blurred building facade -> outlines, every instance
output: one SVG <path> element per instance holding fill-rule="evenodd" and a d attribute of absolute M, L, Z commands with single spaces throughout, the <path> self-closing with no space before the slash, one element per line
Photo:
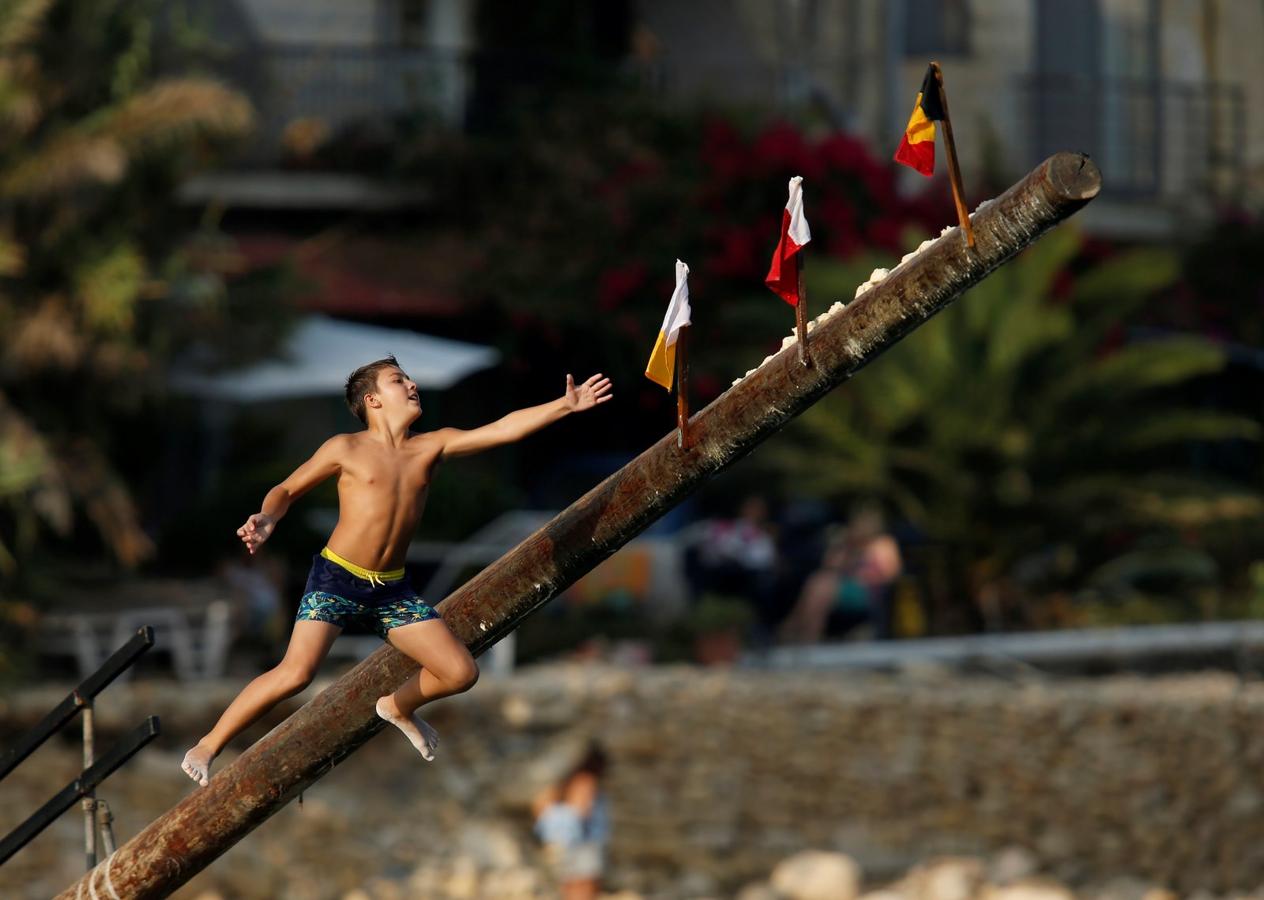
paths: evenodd
<path fill-rule="evenodd" d="M 1108 202 L 1096 204 L 1086 225 L 1124 236 L 1161 237 L 1175 233 L 1181 221 L 1230 203 L 1257 203 L 1264 195 L 1264 118 L 1254 113 L 1264 105 L 1264 6 L 1220 0 L 704 0 L 686 3 L 658 0 L 574 3 L 571 18 L 627 79 L 673 103 L 707 99 L 864 135 L 881 156 L 897 144 L 928 59 L 942 62 L 967 185 L 1005 184 L 1057 149 L 1082 149 L 1095 158 L 1106 176 Z M 436 127 L 467 128 L 496 96 L 477 88 L 492 70 L 505 79 L 529 77 L 533 68 L 565 66 L 564 50 L 513 43 L 514 20 L 534 11 L 494 0 L 390 0 L 350 5 L 331 0 L 234 0 L 182 5 L 184 19 L 210 36 L 204 58 L 251 94 L 261 123 L 244 165 L 265 171 L 349 126 L 369 131 L 401 116 Z M 345 196 L 334 189 L 328 202 L 381 203 L 384 198 L 362 184 Z M 286 190 L 253 182 L 241 190 L 285 204 Z"/>
<path fill-rule="evenodd" d="M 815 107 L 830 123 L 865 136 L 881 155 L 898 142 L 928 60 L 941 61 L 967 185 L 985 180 L 1006 184 L 1058 149 L 1085 150 L 1098 162 L 1106 178 L 1106 201 L 1088 212 L 1089 226 L 1126 235 L 1161 237 L 1174 232 L 1184 216 L 1210 213 L 1217 205 L 1264 198 L 1264 118 L 1252 113 L 1264 102 L 1264 6 L 1208 0 L 809 0 L 692 4 L 644 1 L 640 20 L 656 36 L 660 82 L 671 90 L 747 99 L 787 110 Z M 709 6 L 714 21 L 732 17 L 726 27 L 713 28 L 700 11 Z"/>

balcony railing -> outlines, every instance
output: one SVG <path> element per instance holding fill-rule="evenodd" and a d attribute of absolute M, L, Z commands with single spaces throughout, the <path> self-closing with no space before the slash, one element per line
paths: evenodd
<path fill-rule="evenodd" d="M 1241 189 L 1244 180 L 1245 108 L 1242 90 L 1238 85 L 1177 83 L 1158 80 L 1099 80 L 1062 76 L 1027 78 L 1020 85 L 1018 95 L 1028 160 L 1038 160 L 1058 150 L 1081 150 L 1090 154 L 1103 171 L 1104 193 L 1121 200 L 1175 200 L 1196 195 L 1216 200 L 1228 199 Z"/>
<path fill-rule="evenodd" d="M 716 62 L 675 72 L 664 68 L 633 68 L 548 56 L 382 45 L 261 44 L 199 63 L 249 94 L 259 114 L 259 128 L 242 161 L 271 168 L 307 144 L 316 144 L 342 133 L 349 158 L 355 159 L 357 143 L 389 145 L 400 123 L 413 133 L 431 127 L 460 129 L 503 111 L 532 86 L 545 98 L 562 86 L 583 90 L 618 82 L 668 98 L 720 96 L 788 113 L 811 103 L 844 128 L 853 119 L 824 86 L 837 86 L 843 75 L 837 65 L 822 62 L 813 68 Z M 1173 201 L 1192 195 L 1218 200 L 1234 196 L 1245 184 L 1245 102 L 1241 86 L 1140 80 L 1037 76 L 1014 83 L 1016 143 L 1011 168 L 1018 171 L 1056 151 L 1072 149 L 1087 151 L 1103 169 L 1106 193 L 1120 199 Z M 177 68 L 186 72 L 192 64 L 183 60 Z"/>
<path fill-rule="evenodd" d="M 241 161 L 271 166 L 306 141 L 333 136 L 352 124 L 387 134 L 387 123 L 404 117 L 416 122 L 461 127 L 471 82 L 467 56 L 456 50 L 375 45 L 295 44 L 254 44 L 229 52 L 170 62 L 164 68 L 181 74 L 196 71 L 213 74 L 245 93 L 256 107 L 256 132 Z"/>
<path fill-rule="evenodd" d="M 256 107 L 258 122 L 254 138 L 239 162 L 270 167 L 305 143 L 335 136 L 351 128 L 368 141 L 390 138 L 392 125 L 404 123 L 413 132 L 431 127 L 464 128 L 502 113 L 508 104 L 534 90 L 545 99 L 560 89 L 587 91 L 617 84 L 662 97 L 695 98 L 716 97 L 781 111 L 823 101 L 819 85 L 830 80 L 832 67 L 732 61 L 691 66 L 682 71 L 655 65 L 630 65 L 534 53 L 374 45 L 275 43 L 251 45 L 194 60 L 184 59 L 167 63 L 167 70 L 184 73 L 194 70 L 212 73 L 245 93 Z M 348 143 L 354 144 L 357 136 L 347 132 Z"/>

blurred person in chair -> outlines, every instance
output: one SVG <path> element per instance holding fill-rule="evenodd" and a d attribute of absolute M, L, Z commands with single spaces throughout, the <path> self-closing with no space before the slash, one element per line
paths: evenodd
<path fill-rule="evenodd" d="M 903 565 L 898 543 L 886 530 L 879 507 L 867 504 L 858 508 L 845 528 L 830 537 L 819 569 L 808 578 L 793 609 L 781 628 L 781 639 L 787 643 L 811 643 L 820 641 L 830 630 L 844 634 L 861 625 L 869 625 L 874 637 L 882 639 L 891 637 L 891 602 L 894 585 L 902 571 Z"/>
<path fill-rule="evenodd" d="M 697 540 L 686 551 L 686 574 L 695 599 L 706 593 L 744 597 L 761 607 L 772 587 L 777 571 L 778 553 L 773 531 L 769 522 L 769 506 L 762 496 L 752 495 L 743 499 L 733 519 L 713 519 L 705 523 Z"/>

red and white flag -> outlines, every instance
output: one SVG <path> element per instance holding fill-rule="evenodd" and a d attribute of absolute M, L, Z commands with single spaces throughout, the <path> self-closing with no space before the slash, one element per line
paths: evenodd
<path fill-rule="evenodd" d="M 802 176 L 796 176 L 789 180 L 789 198 L 783 213 L 780 239 L 772 259 L 769 272 L 765 280 L 770 289 L 793 307 L 798 304 L 798 287 L 799 277 L 797 261 L 793 258 L 811 239 L 811 234 L 803 209 Z"/>

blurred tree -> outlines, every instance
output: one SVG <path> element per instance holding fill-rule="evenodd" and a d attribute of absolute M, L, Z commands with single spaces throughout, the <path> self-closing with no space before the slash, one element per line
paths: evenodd
<path fill-rule="evenodd" d="M 1169 534 L 1232 519 L 1259 518 L 1264 510 L 1259 491 L 1192 470 L 1183 451 L 1190 443 L 1260 438 L 1261 424 L 1249 418 L 1189 404 L 1181 387 L 1224 367 L 1223 349 L 1199 335 L 1178 335 L 1119 345 L 1118 328 L 1177 276 L 1177 258 L 1164 250 L 1135 250 L 1101 261 L 1073 279 L 1067 273 L 1083 242 L 1075 229 L 1063 226 L 983 282 L 959 302 L 897 344 L 863 373 L 808 411 L 759 458 L 799 490 L 838 498 L 879 497 L 928 537 L 932 550 L 928 565 L 957 626 L 986 613 L 967 609 L 993 583 L 1044 555 L 1064 581 L 1079 578 L 1146 535 Z M 838 290 L 867 278 L 858 266 L 817 264 L 813 284 L 833 278 Z"/>
<path fill-rule="evenodd" d="M 111 424 L 120 413 L 136 416 L 161 378 L 164 358 L 193 334 L 205 332 L 223 303 L 222 278 L 232 257 L 207 229 L 188 237 L 185 229 L 173 228 L 172 201 L 177 180 L 219 143 L 247 131 L 253 114 L 246 100 L 214 82 L 194 79 L 155 80 L 150 72 L 152 3 L 141 0 L 10 0 L 0 5 L 0 317 L 0 576 L 11 576 L 43 534 L 69 535 L 79 519 L 89 521 L 118 562 L 132 567 L 151 552 L 128 489 L 118 475 L 110 454 L 146 451 L 112 439 Z"/>

